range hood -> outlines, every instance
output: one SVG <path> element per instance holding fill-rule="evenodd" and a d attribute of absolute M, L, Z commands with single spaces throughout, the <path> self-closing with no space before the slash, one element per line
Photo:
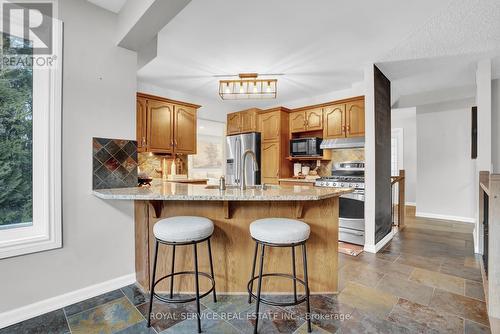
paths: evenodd
<path fill-rule="evenodd" d="M 364 138 L 340 138 L 338 139 L 327 139 L 323 140 L 320 146 L 321 149 L 338 149 L 359 148 L 364 148 L 365 144 L 365 142 Z"/>

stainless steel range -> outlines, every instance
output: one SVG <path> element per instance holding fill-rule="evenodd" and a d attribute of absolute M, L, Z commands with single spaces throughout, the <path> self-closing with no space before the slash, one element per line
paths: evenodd
<path fill-rule="evenodd" d="M 365 221 L 364 216 L 365 184 L 364 179 L 365 163 L 362 161 L 350 161 L 335 163 L 332 171 L 332 175 L 328 177 L 324 177 L 316 180 L 315 185 L 321 187 L 348 188 L 353 188 L 355 192 L 340 196 L 339 227 L 339 241 L 347 242 L 360 245 L 364 245 L 365 239 Z"/>

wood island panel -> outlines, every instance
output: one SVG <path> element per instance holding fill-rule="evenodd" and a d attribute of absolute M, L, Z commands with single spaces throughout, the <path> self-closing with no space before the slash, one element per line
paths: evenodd
<path fill-rule="evenodd" d="M 161 218 L 184 215 L 193 215 L 206 217 L 214 220 L 215 230 L 211 240 L 217 291 L 223 293 L 246 293 L 246 287 L 250 274 L 255 244 L 249 233 L 249 226 L 252 221 L 262 218 L 275 217 L 296 218 L 300 206 L 301 220 L 309 224 L 311 228 L 311 235 L 307 243 L 309 282 L 311 293 L 336 293 L 338 284 L 338 196 L 316 201 L 303 201 L 299 203 L 295 201 L 162 201 Z M 136 245 L 136 270 L 137 280 L 144 290 L 149 291 L 154 249 L 153 225 L 160 219 L 155 217 L 155 211 L 149 201 L 136 201 L 135 209 Z M 291 273 L 291 248 L 266 248 L 266 257 L 264 265 L 264 272 L 274 272 Z M 176 271 L 193 270 L 193 246 L 176 246 Z M 281 278 L 263 279 L 263 291 L 273 293 L 292 292 L 292 282 Z M 160 245 L 157 269 L 157 278 L 170 273 L 172 247 Z M 192 293 L 194 289 L 194 279 L 188 275 L 175 280 L 174 289 L 183 293 Z M 209 273 L 208 250 L 206 242 L 198 245 L 199 270 Z M 301 248 L 296 247 L 297 275 L 303 277 Z M 209 280 L 201 276 L 200 287 L 202 291 L 209 288 Z M 158 285 L 159 291 L 168 291 L 169 287 L 165 281 Z M 231 213 L 227 214 L 229 205 Z"/>

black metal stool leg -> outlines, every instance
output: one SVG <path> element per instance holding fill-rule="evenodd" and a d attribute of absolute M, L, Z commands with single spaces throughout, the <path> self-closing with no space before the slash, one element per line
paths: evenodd
<path fill-rule="evenodd" d="M 151 327 L 151 316 L 153 303 L 154 295 L 155 278 L 156 274 L 157 258 L 158 253 L 159 243 L 160 242 L 156 241 L 155 246 L 154 260 L 152 278 L 151 282 L 150 297 L 150 302 L 149 307 L 148 318 L 147 327 Z"/>
<path fill-rule="evenodd" d="M 199 287 L 199 283 L 198 266 L 197 245 L 195 242 L 194 247 L 194 256 L 195 276 L 195 282 L 196 296 L 197 316 L 197 321 L 198 333 L 201 333 L 201 313 L 200 308 Z"/>
<path fill-rule="evenodd" d="M 259 309 L 260 305 L 260 301 L 262 282 L 263 267 L 265 250 L 265 246 L 263 243 L 261 246 L 261 255 L 259 273 L 258 286 L 257 291 L 256 312 L 255 311 L 256 317 L 254 330 L 254 334 L 257 334 L 258 332 Z"/>
<path fill-rule="evenodd" d="M 305 242 L 302 246 L 303 259 L 304 271 L 305 293 L 306 293 L 306 303 L 307 311 L 306 315 L 308 327 L 308 332 L 310 333 L 312 332 L 311 321 L 310 300 L 310 294 L 308 284 L 307 260 L 306 247 Z"/>
<path fill-rule="evenodd" d="M 292 266 L 293 278 L 294 278 L 293 282 L 294 300 L 296 303 L 297 301 L 297 295 L 296 272 L 296 267 L 295 250 L 295 246 L 291 246 L 292 250 Z"/>
<path fill-rule="evenodd" d="M 212 257 L 211 246 L 210 238 L 206 241 L 208 242 L 208 246 L 209 258 L 211 274 L 212 278 L 215 279 L 213 267 Z M 217 302 L 216 292 L 215 285 L 214 287 L 213 294 L 213 298 L 214 302 Z"/>
<path fill-rule="evenodd" d="M 255 270 L 257 254 L 258 250 L 258 244 L 257 241 L 255 244 L 255 248 L 253 260 L 252 271 L 250 279 L 251 280 L 250 285 L 250 291 L 252 291 L 253 291 L 253 278 L 255 274 Z M 250 304 L 251 302 L 252 297 L 250 292 L 249 293 L 248 303 Z"/>
<path fill-rule="evenodd" d="M 173 245 L 172 257 L 171 268 L 171 273 L 172 275 L 175 271 L 174 272 L 175 259 L 175 255 L 176 247 L 177 246 Z M 171 276 L 170 285 L 170 298 L 173 298 L 173 292 L 174 280 L 174 276 Z"/>

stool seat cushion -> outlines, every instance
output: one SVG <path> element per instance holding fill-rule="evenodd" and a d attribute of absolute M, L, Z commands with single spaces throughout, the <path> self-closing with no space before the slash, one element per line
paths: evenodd
<path fill-rule="evenodd" d="M 310 234 L 310 226 L 303 222 L 298 220 L 283 218 L 267 218 L 261 219 L 255 221 L 250 224 L 250 233 L 253 238 L 259 241 L 270 243 L 279 244 L 299 243 L 308 239 Z"/>
<path fill-rule="evenodd" d="M 213 222 L 209 218 L 194 216 L 176 216 L 163 219 L 154 224 L 153 230 L 154 236 L 161 241 L 170 242 L 186 242 L 202 240 L 212 235 L 214 228 Z"/>

